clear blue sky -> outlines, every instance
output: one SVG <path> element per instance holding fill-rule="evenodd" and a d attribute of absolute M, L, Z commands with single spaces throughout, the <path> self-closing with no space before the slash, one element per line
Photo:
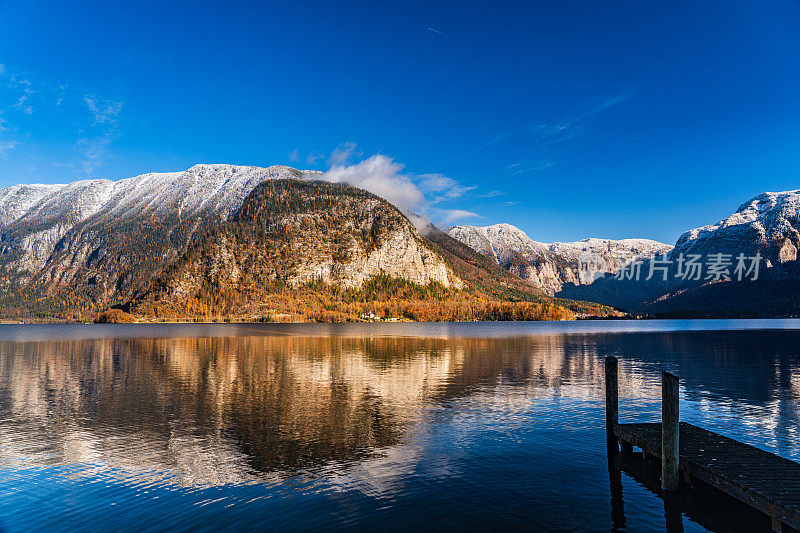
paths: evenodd
<path fill-rule="evenodd" d="M 326 170 L 337 147 L 340 161 L 351 164 L 380 153 L 400 164 L 413 182 L 432 172 L 458 181 L 460 188 L 429 193 L 429 204 L 439 209 L 439 218 L 474 224 L 513 223 L 539 241 L 572 240 L 587 237 L 648 237 L 671 242 L 685 229 L 717 221 L 758 192 L 800 188 L 800 3 L 790 0 L 681 2 L 493 2 L 477 4 L 424 2 L 244 3 L 53 2 L 0 0 L 0 187 L 22 182 L 62 182 L 87 177 L 121 178 L 151 171 L 181 170 L 200 162 L 293 166 Z M 481 215 L 458 219 L 456 209 Z"/>

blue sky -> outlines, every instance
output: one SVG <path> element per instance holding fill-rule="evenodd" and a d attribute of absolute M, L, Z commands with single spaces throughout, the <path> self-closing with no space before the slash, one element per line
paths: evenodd
<path fill-rule="evenodd" d="M 424 196 L 408 201 L 440 223 L 514 223 L 542 242 L 589 237 L 648 237 L 672 243 L 683 230 L 718 221 L 759 191 L 800 189 L 800 4 L 796 1 L 623 2 L 361 3 L 121 3 L 0 1 L 0 187 L 23 182 L 62 182 L 89 177 L 120 178 L 152 171 L 182 170 L 196 163 L 279 164 L 322 170 L 338 165 L 341 175 L 378 169 Z"/>

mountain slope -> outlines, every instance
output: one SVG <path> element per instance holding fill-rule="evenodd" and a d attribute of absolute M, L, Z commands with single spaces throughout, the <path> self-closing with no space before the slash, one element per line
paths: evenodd
<path fill-rule="evenodd" d="M 425 320 L 514 319 L 567 318 L 572 312 L 440 232 L 440 242 L 421 237 L 407 217 L 386 201 L 361 189 L 312 180 L 321 174 L 280 167 L 261 168 L 224 165 L 198 165 L 184 172 L 149 174 L 119 181 L 87 180 L 64 185 L 17 186 L 0 190 L 0 315 L 9 318 L 86 318 L 113 307 L 104 319 L 124 319 L 122 309 L 153 318 L 277 317 L 294 320 L 350 320 L 377 310 L 381 315 Z"/>
<path fill-rule="evenodd" d="M 714 224 L 690 230 L 682 234 L 667 257 L 669 263 L 665 281 L 660 275 L 651 279 L 629 280 L 603 279 L 590 286 L 568 286 L 559 294 L 568 298 L 585 298 L 641 313 L 676 316 L 715 316 L 748 315 L 770 316 L 797 312 L 798 292 L 800 288 L 800 267 L 797 260 L 797 252 L 800 247 L 800 190 L 774 193 L 763 193 L 744 203 L 730 216 Z M 679 260 L 695 256 L 702 259 L 702 272 L 698 279 L 688 279 L 680 273 Z M 741 253 L 745 267 L 750 268 L 756 255 L 762 257 L 755 281 L 752 273 L 739 280 L 736 271 Z M 709 273 L 708 265 L 717 254 L 723 254 L 725 276 L 719 279 Z M 644 260 L 639 268 L 647 273 L 654 264 L 651 260 Z"/>
<path fill-rule="evenodd" d="M 43 269 L 49 272 L 48 278 L 61 279 L 64 273 L 53 267 L 64 262 L 63 253 L 72 254 L 72 262 L 86 259 L 95 249 L 81 250 L 88 241 L 99 245 L 105 234 L 110 234 L 125 226 L 127 222 L 151 221 L 163 226 L 159 233 L 167 234 L 178 225 L 192 227 L 207 216 L 223 221 L 240 206 L 243 200 L 257 184 L 267 179 L 310 177 L 310 174 L 280 166 L 265 168 L 224 165 L 197 165 L 184 172 L 147 174 L 114 182 L 109 180 L 85 180 L 63 185 L 20 185 L 0 190 L 0 268 L 0 285 L 12 278 L 29 279 Z"/>
<path fill-rule="evenodd" d="M 741 205 L 733 214 L 717 223 L 685 232 L 676 242 L 675 253 L 698 253 L 705 254 L 711 252 L 742 253 L 753 255 L 758 252 L 764 257 L 767 268 L 796 261 L 800 240 L 800 190 L 774 193 L 770 192 L 761 194 Z"/>
<path fill-rule="evenodd" d="M 5 214 L 0 231 L 0 308 L 35 315 L 50 316 L 71 309 L 98 309 L 123 301 L 140 288 L 156 273 L 183 253 L 192 236 L 200 229 L 227 219 L 237 210 L 246 196 L 261 181 L 278 178 L 306 178 L 312 175 L 282 166 L 265 168 L 224 165 L 197 165 L 184 172 L 147 174 L 114 182 L 107 180 L 86 180 L 65 185 L 17 186 L 0 190 L 0 211 Z"/>
<path fill-rule="evenodd" d="M 616 273 L 620 267 L 637 258 L 665 252 L 672 248 L 668 245 L 647 239 L 632 239 L 614 240 L 593 238 L 569 243 L 543 243 L 532 240 L 521 230 L 509 224 L 498 224 L 484 227 L 468 226 L 456 226 L 447 230 L 449 235 L 495 261 L 499 265 L 517 276 L 526 279 L 550 295 L 557 293 L 567 284 L 582 285 L 592 283 L 598 275 L 605 273 Z"/>
<path fill-rule="evenodd" d="M 184 172 L 144 175 L 115 182 L 104 180 L 87 180 L 65 185 L 17 186 L 0 190 L 0 211 L 3 215 L 0 231 L 0 309 L 14 314 L 48 316 L 57 315 L 71 309 L 98 310 L 125 302 L 145 288 L 153 277 L 183 256 L 194 239 L 232 218 L 259 183 L 279 179 L 301 182 L 320 175 L 280 166 L 265 168 L 224 165 L 198 165 Z M 423 284 L 433 281 L 455 286 L 461 283 L 427 247 L 418 245 L 420 238 L 403 232 L 388 237 L 379 231 L 380 237 L 394 239 L 361 265 L 317 264 L 305 272 L 297 271 L 298 283 L 320 278 L 326 269 L 336 275 L 334 281 L 357 286 L 378 269 Z M 359 212 L 362 216 L 373 208 L 386 210 L 389 204 L 375 197 L 358 199 L 373 207 Z M 398 227 L 409 224 L 394 207 L 390 218 L 384 213 L 380 220 L 404 221 Z M 340 233 L 347 221 L 341 220 L 340 228 L 326 228 Z M 330 207 L 317 205 L 321 212 Z"/>
<path fill-rule="evenodd" d="M 458 276 L 471 287 L 493 298 L 506 301 L 545 302 L 564 307 L 574 312 L 576 317 L 589 316 L 595 317 L 615 316 L 619 314 L 615 309 L 593 302 L 550 297 L 528 280 L 519 277 L 498 265 L 496 261 L 480 253 L 432 225 L 428 223 L 426 228 L 420 230 L 420 234 L 445 260 Z"/>
<path fill-rule="evenodd" d="M 194 238 L 185 255 L 167 268 L 134 300 L 133 309 L 142 313 L 155 305 L 183 304 L 204 299 L 207 294 L 229 294 L 239 300 L 230 305 L 250 306 L 270 293 L 311 283 L 333 284 L 342 289 L 358 289 L 366 282 L 380 275 L 403 279 L 419 285 L 438 284 L 445 288 L 461 289 L 464 285 L 440 257 L 425 245 L 410 222 L 392 205 L 368 192 L 345 185 L 324 182 L 279 179 L 262 183 L 251 192 L 229 222 L 216 225 Z"/>

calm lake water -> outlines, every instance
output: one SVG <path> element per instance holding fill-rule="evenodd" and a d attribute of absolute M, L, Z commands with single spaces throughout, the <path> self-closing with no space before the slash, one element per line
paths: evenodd
<path fill-rule="evenodd" d="M 658 530 L 724 531 L 769 528 L 768 520 L 741 507 L 693 496 L 665 504 L 650 480 L 631 467 L 622 472 L 610 467 L 605 447 L 603 355 L 620 357 L 620 421 L 660 420 L 660 370 L 667 369 L 681 376 L 681 418 L 800 462 L 800 320 L 622 322 L 309 325 L 155 325 L 0 326 L 0 531 L 289 529 L 300 530 L 514 529 L 567 531 Z"/>

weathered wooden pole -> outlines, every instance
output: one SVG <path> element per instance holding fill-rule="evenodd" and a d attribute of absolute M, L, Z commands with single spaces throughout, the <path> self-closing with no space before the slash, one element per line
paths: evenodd
<path fill-rule="evenodd" d="M 605 358 L 605 378 L 606 408 L 607 450 L 612 510 L 612 522 L 616 530 L 625 528 L 624 502 L 622 492 L 622 486 L 620 460 L 619 443 L 615 433 L 615 427 L 618 423 L 618 362 L 615 357 L 609 356 Z"/>
<path fill-rule="evenodd" d="M 661 482 L 662 490 L 671 491 L 678 489 L 679 479 L 679 381 L 677 376 L 665 371 L 662 374 L 662 461 Z"/>
<path fill-rule="evenodd" d="M 609 440 L 615 439 L 614 429 L 618 423 L 618 359 L 612 356 L 605 357 L 605 383 L 606 405 L 606 427 Z"/>

